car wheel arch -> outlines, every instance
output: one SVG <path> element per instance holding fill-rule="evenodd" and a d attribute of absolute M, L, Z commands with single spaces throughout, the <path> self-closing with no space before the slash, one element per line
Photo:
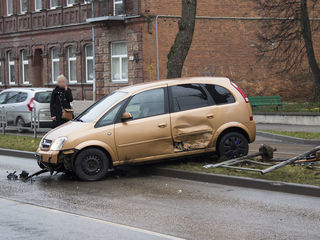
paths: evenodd
<path fill-rule="evenodd" d="M 78 155 L 82 152 L 88 149 L 93 148 L 98 149 L 105 153 L 109 161 L 109 168 L 113 168 L 113 159 L 111 155 L 108 150 L 107 151 L 104 147 L 97 145 L 92 145 L 79 149 L 78 148 L 76 154 L 73 158 L 73 166 L 74 164 L 74 163 Z"/>
<path fill-rule="evenodd" d="M 236 132 L 242 134 L 250 143 L 250 138 L 248 133 L 243 127 L 237 126 L 229 126 L 224 128 L 219 131 L 218 129 L 217 133 L 218 133 L 215 139 L 217 139 L 214 146 L 215 146 L 217 150 L 217 147 L 222 137 L 226 134 L 232 132 Z"/>

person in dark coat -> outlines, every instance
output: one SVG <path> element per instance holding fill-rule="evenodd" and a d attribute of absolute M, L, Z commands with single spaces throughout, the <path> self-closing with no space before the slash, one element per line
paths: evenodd
<path fill-rule="evenodd" d="M 62 118 L 62 109 L 71 109 L 71 104 L 70 104 L 73 100 L 72 92 L 70 88 L 68 88 L 67 84 L 67 80 L 65 76 L 63 75 L 59 75 L 57 79 L 57 85 L 55 89 L 53 90 L 50 103 L 50 107 L 52 122 L 52 128 L 56 128 L 68 121 Z"/>

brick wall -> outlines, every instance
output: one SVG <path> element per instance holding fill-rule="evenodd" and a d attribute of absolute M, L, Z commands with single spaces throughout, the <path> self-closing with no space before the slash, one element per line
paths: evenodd
<path fill-rule="evenodd" d="M 260 15 L 255 11 L 252 1 L 234 0 L 204 0 L 198 2 L 198 16 L 227 17 L 241 17 L 237 20 L 231 19 L 197 19 L 196 24 L 194 39 L 183 69 L 183 76 L 224 76 L 228 77 L 238 84 L 249 96 L 260 95 L 280 95 L 287 100 L 301 100 L 310 98 L 313 91 L 313 81 L 306 60 L 303 64 L 303 69 L 289 74 L 279 74 L 277 69 L 269 69 L 267 59 L 258 62 L 256 45 L 258 42 L 256 35 L 262 20 L 243 19 L 243 17 L 256 17 Z M 167 56 L 175 38 L 178 28 L 177 23 L 179 19 L 163 18 L 159 18 L 159 42 L 160 64 L 160 79 L 166 78 L 167 68 L 166 70 Z M 144 77 L 147 81 L 156 79 L 156 39 L 155 18 L 149 25 L 144 27 L 143 43 L 144 61 Z M 169 1 L 142 0 L 142 10 L 147 14 L 158 15 L 156 14 L 176 15 L 180 15 L 181 8 L 181 1 Z M 320 56 L 320 51 L 319 41 L 314 40 L 317 56 Z M 319 35 L 315 32 L 314 39 L 319 39 Z"/>

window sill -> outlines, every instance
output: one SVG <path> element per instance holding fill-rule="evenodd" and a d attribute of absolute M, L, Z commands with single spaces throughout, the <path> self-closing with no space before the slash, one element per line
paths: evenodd
<path fill-rule="evenodd" d="M 114 84 L 128 84 L 128 80 L 111 80 L 111 83 Z"/>

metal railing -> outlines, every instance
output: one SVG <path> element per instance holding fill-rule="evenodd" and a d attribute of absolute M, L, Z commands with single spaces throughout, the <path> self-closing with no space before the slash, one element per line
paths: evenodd
<path fill-rule="evenodd" d="M 4 135 L 10 130 L 10 131 L 14 130 L 19 131 L 26 131 L 33 132 L 34 139 L 38 137 L 38 133 L 42 132 L 42 133 L 47 131 L 50 129 L 46 128 L 42 128 L 40 123 L 41 123 L 43 119 L 46 123 L 51 121 L 49 119 L 45 119 L 46 116 L 50 116 L 50 109 L 46 108 L 40 109 L 33 108 L 32 111 L 9 111 L 4 108 L 6 107 L 2 107 L 1 109 L 0 107 L 0 125 L 2 132 L 3 136 Z M 24 117 L 29 120 L 29 116 L 30 118 L 30 124 L 28 120 L 25 126 L 18 126 L 17 121 L 19 117 L 23 118 Z"/>

